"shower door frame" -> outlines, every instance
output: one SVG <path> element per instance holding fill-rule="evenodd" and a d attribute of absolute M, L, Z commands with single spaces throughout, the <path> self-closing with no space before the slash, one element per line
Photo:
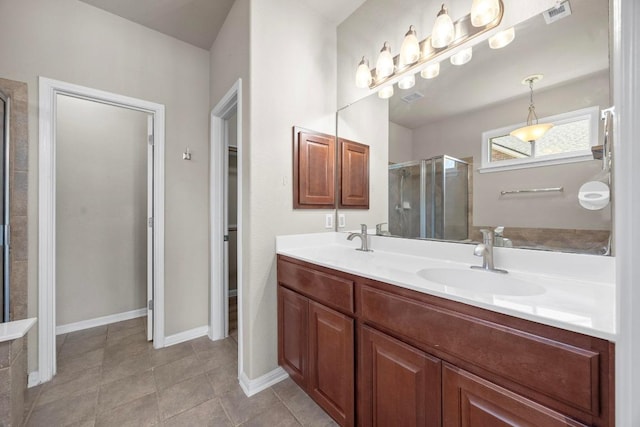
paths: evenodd
<path fill-rule="evenodd" d="M 10 135 L 11 97 L 0 91 L 0 99 L 5 102 L 2 148 L 4 155 L 4 168 L 2 172 L 3 177 L 2 190 L 2 195 L 4 202 L 2 211 L 1 238 L 3 248 L 2 253 L 3 273 L 3 281 L 2 286 L 3 298 L 2 302 L 3 306 L 1 323 L 10 321 L 10 221 L 10 171 Z"/>
<path fill-rule="evenodd" d="M 55 219 L 56 193 L 55 180 L 56 98 L 58 94 L 84 99 L 110 105 L 144 112 L 153 116 L 153 161 L 153 215 L 151 227 L 153 235 L 153 259 L 146 262 L 153 262 L 153 348 L 161 348 L 165 346 L 164 325 L 164 203 L 165 185 L 164 181 L 165 145 L 165 105 L 43 77 L 39 77 L 39 111 L 38 222 L 38 351 L 38 372 L 33 379 L 30 374 L 29 382 L 30 386 L 51 380 L 56 373 L 56 288 Z"/>

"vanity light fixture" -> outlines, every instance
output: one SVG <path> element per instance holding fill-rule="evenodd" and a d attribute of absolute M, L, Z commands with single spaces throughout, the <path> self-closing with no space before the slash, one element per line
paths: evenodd
<path fill-rule="evenodd" d="M 472 53 L 471 47 L 463 48 L 473 39 L 497 27 L 501 23 L 504 13 L 504 5 L 502 0 L 491 0 L 486 4 L 498 3 L 498 14 L 484 26 L 476 27 L 472 24 L 471 13 L 464 16 L 453 23 L 443 3 L 439 12 L 431 35 L 418 42 L 416 28 L 411 24 L 404 38 L 399 54 L 393 57 L 389 43 L 385 42 L 377 59 L 375 69 L 368 69 L 368 61 L 363 57 L 358 64 L 356 75 L 356 86 L 360 88 L 367 88 L 371 89 L 382 88 L 379 92 L 379 96 L 384 99 L 388 98 L 393 95 L 393 84 L 398 83 L 399 88 L 411 88 L 415 82 L 415 74 L 419 73 L 424 78 L 433 78 L 438 76 L 440 70 L 439 57 L 443 57 L 453 49 L 460 50 L 451 60 L 453 64 L 462 64 L 467 62 L 471 59 Z"/>
<path fill-rule="evenodd" d="M 534 142 L 544 136 L 545 133 L 554 126 L 552 123 L 540 123 L 537 116 L 533 99 L 533 84 L 543 78 L 542 74 L 527 76 L 522 82 L 522 84 L 529 85 L 530 91 L 530 104 L 528 109 L 527 124 L 526 126 L 519 128 L 511 132 L 510 135 L 520 139 L 521 140 L 527 142 Z"/>
<path fill-rule="evenodd" d="M 513 41 L 515 37 L 515 30 L 513 26 L 511 28 L 501 31 L 489 38 L 488 42 L 491 49 L 499 49 L 505 47 Z"/>
<path fill-rule="evenodd" d="M 467 47 L 469 48 L 464 49 L 457 53 L 451 56 L 450 59 L 451 64 L 459 66 L 459 65 L 463 65 L 469 62 L 472 58 L 472 54 L 473 52 L 472 47 Z"/>
<path fill-rule="evenodd" d="M 363 56 L 358 66 L 356 74 L 356 87 L 361 88 L 367 88 L 371 84 L 373 80 L 371 72 L 369 68 L 369 64 L 367 59 Z"/>
<path fill-rule="evenodd" d="M 415 84 L 415 75 L 413 74 L 409 74 L 401 79 L 398 83 L 398 87 L 401 89 L 408 89 L 412 88 Z"/>
<path fill-rule="evenodd" d="M 429 79 L 430 79 L 434 78 L 438 76 L 440 71 L 440 64 L 441 63 L 437 62 L 427 66 L 427 67 L 422 70 L 420 74 L 422 78 Z"/>
<path fill-rule="evenodd" d="M 495 19 L 500 14 L 500 6 L 498 0 L 473 0 L 471 11 L 471 22 L 474 27 L 481 27 L 486 25 Z"/>
<path fill-rule="evenodd" d="M 388 42 L 385 42 L 381 50 L 377 60 L 376 67 L 376 80 L 380 80 L 390 76 L 394 73 L 394 60 L 391 54 L 390 46 Z"/>
<path fill-rule="evenodd" d="M 443 3 L 438 14 L 432 30 L 431 39 L 432 48 L 445 48 L 452 43 L 455 37 L 455 29 L 454 24 L 451 18 L 447 13 L 447 9 Z"/>
<path fill-rule="evenodd" d="M 408 32 L 406 34 L 401 47 L 399 59 L 399 66 L 402 68 L 414 63 L 420 58 L 420 47 L 415 28 L 413 25 L 410 25 Z"/>
<path fill-rule="evenodd" d="M 379 90 L 378 93 L 379 98 L 383 99 L 387 99 L 392 97 L 394 93 L 394 90 L 393 85 L 389 85 Z"/>

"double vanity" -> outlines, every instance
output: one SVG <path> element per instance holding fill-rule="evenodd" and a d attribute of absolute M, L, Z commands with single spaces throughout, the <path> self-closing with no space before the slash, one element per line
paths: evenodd
<path fill-rule="evenodd" d="M 608 257 L 495 248 L 495 266 L 509 271 L 504 274 L 469 268 L 480 263 L 472 245 L 368 236 L 369 252 L 360 250 L 360 239 L 347 240 L 345 232 L 277 237 L 279 364 L 328 413 L 342 426 L 435 426 L 522 425 L 547 426 L 614 426 L 614 389 L 615 287 L 614 258 Z"/>

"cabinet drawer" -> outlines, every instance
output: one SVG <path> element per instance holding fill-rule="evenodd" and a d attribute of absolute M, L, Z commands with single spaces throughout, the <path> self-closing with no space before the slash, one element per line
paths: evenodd
<path fill-rule="evenodd" d="M 363 321 L 377 326 L 426 350 L 433 349 L 450 355 L 459 360 L 465 361 L 478 367 L 594 415 L 599 415 L 599 370 L 600 356 L 597 352 L 573 346 L 460 313 L 444 308 L 392 294 L 366 286 L 361 287 L 361 315 Z"/>
<path fill-rule="evenodd" d="M 308 268 L 280 259 L 278 263 L 277 276 L 280 284 L 296 291 L 316 301 L 346 313 L 354 314 L 354 282 L 350 280 Z"/>

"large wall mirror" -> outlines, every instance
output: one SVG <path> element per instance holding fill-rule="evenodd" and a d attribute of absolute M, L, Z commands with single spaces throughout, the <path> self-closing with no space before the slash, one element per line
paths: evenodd
<path fill-rule="evenodd" d="M 602 144 L 604 128 L 600 112 L 613 104 L 610 88 L 609 51 L 609 2 L 605 0 L 571 0 L 565 3 L 567 10 L 549 22 L 539 11 L 517 19 L 512 10 L 526 8 L 517 1 L 504 1 L 505 23 L 515 28 L 515 40 L 503 49 L 491 49 L 485 39 L 473 45 L 473 59 L 461 66 L 452 65 L 448 59 L 441 61 L 439 76 L 427 79 L 416 76 L 415 86 L 405 90 L 396 87 L 392 98 L 384 99 L 354 86 L 356 66 L 363 54 L 375 65 L 378 50 L 393 29 L 395 34 L 390 42 L 397 53 L 406 29 L 411 23 L 421 27 L 420 40 L 427 36 L 440 3 L 409 0 L 368 0 L 338 28 L 339 99 L 345 106 L 338 113 L 338 136 L 368 144 L 371 148 L 371 198 L 369 210 L 360 212 L 344 210 L 347 230 L 357 229 L 359 224 L 385 223 L 384 234 L 394 237 L 440 239 L 471 243 L 481 240 L 480 228 L 495 229 L 499 237 L 497 245 L 596 254 L 610 254 L 612 227 L 612 204 L 597 210 L 583 208 L 579 201 L 579 189 L 588 181 L 610 182 L 602 160 L 595 158 L 590 147 Z M 534 144 L 511 137 L 510 132 L 526 123 L 532 88 L 526 78 L 533 75 L 543 75 L 533 85 L 535 109 L 540 121 L 556 125 Z M 471 2 L 460 0 L 448 5 L 454 20 L 468 13 Z"/>

